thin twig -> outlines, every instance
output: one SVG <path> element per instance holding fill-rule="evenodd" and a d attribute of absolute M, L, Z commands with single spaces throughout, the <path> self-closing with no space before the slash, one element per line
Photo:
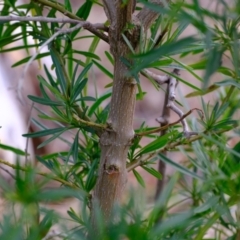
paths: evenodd
<path fill-rule="evenodd" d="M 4 168 L 4 167 L 0 165 L 0 169 L 1 169 L 9 175 L 14 179 L 16 179 L 14 175 L 8 170 Z"/>
<path fill-rule="evenodd" d="M 173 111 L 180 117 L 183 128 L 184 135 L 188 138 L 193 135 L 197 135 L 197 132 L 195 132 L 189 131 L 188 125 L 186 120 L 185 119 L 186 115 L 175 105 L 175 101 L 176 97 L 175 90 L 178 84 L 178 82 L 176 78 L 172 76 L 156 74 L 148 70 L 144 70 L 144 72 L 142 73 L 146 74 L 152 78 L 157 84 L 161 85 L 165 83 L 169 83 L 168 94 L 168 102 L 166 107 L 170 108 Z M 175 75 L 179 75 L 179 69 L 174 69 L 173 72 Z M 199 109 L 198 109 L 202 114 L 202 119 L 203 117 L 203 112 Z M 161 131 L 166 129 L 160 129 Z M 167 124 L 166 127 L 168 126 Z"/>
<path fill-rule="evenodd" d="M 200 111 L 201 114 L 202 112 L 202 110 L 197 108 L 194 108 L 188 111 L 188 112 L 184 114 L 176 121 L 168 124 L 164 126 L 153 129 L 148 131 L 142 132 L 135 134 L 136 137 L 149 135 L 150 134 L 157 133 L 166 129 L 179 123 L 185 118 L 189 115 L 195 110 Z"/>
<path fill-rule="evenodd" d="M 194 142 L 203 138 L 203 136 L 202 135 L 198 135 L 189 138 L 184 141 L 184 142 L 181 140 L 171 143 L 169 143 L 164 147 L 158 151 L 156 152 L 151 153 L 143 159 L 143 156 L 141 156 L 137 158 L 127 165 L 127 171 L 129 172 L 136 168 L 136 167 L 144 165 L 155 156 L 159 153 L 161 153 L 164 151 L 168 151 L 174 149 L 179 146 L 188 145 L 193 142 Z M 220 134 L 221 134 L 230 130 L 233 130 L 231 129 L 223 129 L 213 133 L 217 135 Z M 202 132 L 205 133 L 207 133 L 207 131 Z"/>
<path fill-rule="evenodd" d="M 88 30 L 93 33 L 104 41 L 107 42 L 108 42 L 108 36 L 97 30 L 102 30 L 108 32 L 109 28 L 102 23 L 99 23 L 93 24 L 89 22 L 81 20 L 65 18 L 52 18 L 40 16 L 33 16 L 35 17 L 27 16 L 0 16 L 0 22 L 9 22 L 13 21 L 26 22 L 32 21 L 37 22 L 57 23 L 65 23 L 78 24 L 82 24 L 81 28 L 82 27 L 87 30 Z"/>
<path fill-rule="evenodd" d="M 73 116 L 75 119 L 77 121 L 85 125 L 93 128 L 97 130 L 101 129 L 102 130 L 112 131 L 113 130 L 109 128 L 108 125 L 104 124 L 99 124 L 94 122 L 88 121 L 82 119 L 78 116 L 75 114 L 73 114 Z"/>

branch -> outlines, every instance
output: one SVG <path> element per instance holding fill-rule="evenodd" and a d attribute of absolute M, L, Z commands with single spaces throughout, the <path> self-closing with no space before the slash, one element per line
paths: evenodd
<path fill-rule="evenodd" d="M 184 143 L 180 140 L 173 143 L 169 143 L 164 147 L 160 150 L 156 152 L 150 153 L 144 160 L 142 155 L 128 164 L 127 165 L 127 171 L 129 172 L 136 168 L 136 167 L 141 166 L 147 164 L 148 160 L 152 159 L 155 156 L 159 153 L 160 153 L 174 149 L 178 146 L 182 145 L 188 145 L 193 142 L 194 142 L 203 138 L 202 134 L 197 136 L 191 137 L 187 139 L 186 138 Z M 221 134 L 228 131 L 232 129 L 232 128 L 230 129 L 224 129 L 217 131 L 214 132 L 216 135 Z M 202 133 L 207 133 L 207 131 L 205 131 Z"/>
<path fill-rule="evenodd" d="M 103 40 L 103 41 L 108 42 L 108 36 L 107 36 L 99 31 L 98 30 L 98 29 L 106 31 L 108 31 L 108 26 L 107 28 L 104 24 L 96 23 L 98 24 L 93 24 L 89 22 L 81 20 L 74 19 L 60 18 L 52 18 L 40 16 L 30 17 L 32 16 L 0 16 L 0 22 L 9 22 L 13 21 L 26 22 L 32 21 L 37 22 L 57 23 L 64 23 L 79 24 L 83 24 L 79 27 L 83 27 L 83 28 L 88 30 Z"/>
<path fill-rule="evenodd" d="M 149 7 L 144 6 L 142 10 L 138 13 L 136 17 L 140 22 L 144 29 L 147 30 L 156 19 L 159 15 L 161 13 L 151 10 L 153 9 L 147 8 Z M 170 0 L 150 0 L 149 3 L 156 4 L 156 5 L 161 7 L 165 7 L 169 1 Z"/>
<path fill-rule="evenodd" d="M 188 112 L 184 114 L 176 121 L 160 127 L 158 128 L 157 128 L 147 131 L 135 134 L 135 137 L 140 137 L 155 133 L 157 133 L 164 130 L 168 129 L 168 128 L 177 124 L 180 122 L 181 122 L 189 115 L 195 110 L 200 111 L 202 114 L 202 110 L 201 110 L 197 108 L 194 108 L 188 111 Z M 158 121 L 160 121 L 159 119 Z"/>
<path fill-rule="evenodd" d="M 161 85 L 165 83 L 169 83 L 168 92 L 168 101 L 166 106 L 179 115 L 180 119 L 178 121 L 171 124 L 168 124 L 158 129 L 157 130 L 157 132 L 160 131 L 164 130 L 170 126 L 174 125 L 180 121 L 182 123 L 184 135 L 188 138 L 193 135 L 197 135 L 197 132 L 193 132 L 189 131 L 188 125 L 185 119 L 186 116 L 190 114 L 193 110 L 198 110 L 201 114 L 201 118 L 203 118 L 203 114 L 202 110 L 195 108 L 194 109 L 189 111 L 187 114 L 183 114 L 183 112 L 174 104 L 176 96 L 175 94 L 175 90 L 177 86 L 178 82 L 174 77 L 166 75 L 160 75 L 153 73 L 149 70 L 145 70 L 141 72 L 141 73 L 146 76 L 150 76 L 157 84 Z M 179 69 L 174 69 L 172 74 L 179 75 Z M 157 118 L 159 119 L 155 119 L 160 123 L 162 123 L 162 118 Z M 148 131 L 148 132 L 155 133 L 150 131 L 156 131 L 156 128 L 155 130 Z"/>
<path fill-rule="evenodd" d="M 36 172 L 37 175 L 40 175 L 55 181 L 59 182 L 64 185 L 75 189 L 79 189 L 79 187 L 77 185 L 70 183 L 69 182 L 62 179 L 61 178 L 52 176 L 46 173 L 40 172 Z M 31 169 L 20 166 L 15 165 L 1 159 L 0 158 L 0 163 L 10 167 L 13 169 L 17 169 L 25 172 L 29 172 L 30 170 Z"/>
<path fill-rule="evenodd" d="M 55 9 L 63 14 L 68 17 L 72 19 L 79 20 L 77 21 L 82 21 L 84 20 L 80 18 L 74 14 L 69 11 L 64 7 L 58 3 L 53 2 L 46 0 L 36 0 L 34 1 L 42 4 L 42 5 L 51 7 L 51 8 Z M 97 36 L 103 40 L 107 42 L 108 42 L 108 37 L 104 34 L 103 34 L 99 31 L 98 31 L 94 28 L 88 28 L 90 29 L 83 27 L 86 29 L 93 33 L 93 34 Z"/>
<path fill-rule="evenodd" d="M 103 130 L 112 131 L 114 130 L 110 129 L 108 125 L 104 124 L 100 124 L 89 121 L 84 120 L 80 118 L 80 117 L 75 114 L 73 114 L 73 116 L 75 119 L 77 121 L 83 124 L 96 130 L 100 130 L 98 129 Z"/>
<path fill-rule="evenodd" d="M 1 169 L 9 175 L 14 179 L 16 179 L 16 178 L 11 172 L 0 165 L 0 169 Z"/>

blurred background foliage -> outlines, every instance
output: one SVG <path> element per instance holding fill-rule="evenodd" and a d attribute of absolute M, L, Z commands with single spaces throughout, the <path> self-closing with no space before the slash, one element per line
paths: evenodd
<path fill-rule="evenodd" d="M 138 82 L 137 100 L 142 100 L 148 90 L 143 88 L 139 73 L 145 68 L 152 68 L 171 75 L 171 69 L 176 68 L 189 73 L 193 80 L 189 81 L 180 76 L 176 76 L 181 85 L 187 85 L 191 90 L 178 105 L 185 106 L 185 102 L 195 98 L 201 103 L 204 119 L 192 119 L 189 123 L 192 129 L 200 134 L 189 139 L 184 138 L 181 125 L 170 127 L 166 135 L 148 134 L 149 144 L 142 144 L 141 138 L 135 138 L 128 155 L 128 164 L 141 187 L 130 192 L 121 206 L 116 206 L 113 219 L 107 225 L 102 221 L 101 212 L 97 213 L 97 225 L 101 235 L 99 239 L 190 239 L 240 239 L 240 150 L 238 121 L 239 111 L 240 66 L 239 45 L 240 1 L 217 0 L 213 8 L 197 0 L 187 1 L 174 0 L 165 8 L 157 7 L 147 1 L 139 1 L 136 10 L 140 10 L 145 5 L 161 14 L 152 26 L 147 35 L 141 34 L 139 52 L 132 52 L 131 63 L 126 59 L 122 59 Z M 38 128 L 37 132 L 23 134 L 28 138 L 48 137 L 37 146 L 41 148 L 59 138 L 68 145 L 68 151 L 60 151 L 36 156 L 38 163 L 45 166 L 50 172 L 40 172 L 33 165 L 20 163 L 25 155 L 24 151 L 1 143 L 0 148 L 16 153 L 16 164 L 7 163 L 8 159 L 1 160 L 2 166 L 7 165 L 16 170 L 12 175 L 14 185 L 1 178 L 1 195 L 7 207 L 2 214 L 0 225 L 0 239 L 96 239 L 89 223 L 89 217 L 91 206 L 91 192 L 96 183 L 100 152 L 98 138 L 102 128 L 106 126 L 112 87 L 113 73 L 95 52 L 101 42 L 99 38 L 89 34 L 82 28 L 69 34 L 60 35 L 48 45 L 48 51 L 38 54 L 36 61 L 41 65 L 41 59 L 47 56 L 51 56 L 51 64 L 43 66 L 44 74 L 37 76 L 41 95 L 28 97 L 34 104 L 33 108 L 38 112 L 38 118 L 32 118 L 32 123 Z M 57 23 L 33 22 L 4 22 L 0 21 L 0 54 L 24 49 L 29 56 L 15 63 L 12 67 L 27 64 L 31 56 L 31 51 L 37 51 L 55 32 L 62 25 Z M 73 11 L 70 0 L 61 1 L 37 0 L 22 4 L 18 1 L 10 0 L 2 0 L 1 5 L 1 16 L 26 16 L 30 14 L 39 16 L 58 17 L 64 14 L 74 19 L 87 19 L 94 5 L 102 6 L 101 2 L 88 0 L 81 3 L 78 9 Z M 139 168 L 131 168 L 135 163 L 156 178 L 161 179 L 161 175 L 153 165 L 160 159 L 177 171 L 167 179 L 162 195 L 153 203 L 144 197 L 147 186 Z M 94 65 L 111 81 L 106 85 L 105 92 L 98 94 L 98 82 L 95 80 L 95 91 L 89 91 L 90 72 Z M 54 201 L 60 204 L 67 198 L 77 198 L 80 207 L 75 209 L 68 205 L 66 217 L 43 205 Z M 178 160 L 162 154 L 163 149 L 176 152 L 185 157 L 181 164 Z M 80 44 L 87 38 L 91 46 L 80 52 L 72 43 Z M 154 128 L 142 122 L 141 126 L 135 129 L 137 134 Z M 59 182 L 59 186 L 49 189 L 45 186 L 52 180 Z M 105 55 L 111 65 L 114 61 L 111 52 L 106 50 Z M 54 122 L 56 127 L 52 128 L 44 124 L 45 120 Z M 204 98 L 209 93 L 213 94 L 215 100 L 209 101 Z M 71 133 L 71 141 L 63 136 L 66 131 Z M 158 91 L 162 91 L 150 78 L 149 80 Z M 193 59 L 190 64 L 186 64 L 186 57 Z M 131 45 L 124 35 L 125 40 L 131 50 Z M 47 111 L 41 109 L 41 105 L 47 106 Z M 217 75 L 222 77 L 218 80 L 212 78 Z M 34 38 L 34 43 L 29 42 L 29 37 Z"/>

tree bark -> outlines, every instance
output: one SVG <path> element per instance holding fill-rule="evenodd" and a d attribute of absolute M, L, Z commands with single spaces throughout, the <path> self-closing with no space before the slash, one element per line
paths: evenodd
<path fill-rule="evenodd" d="M 140 27 L 139 25 L 129 32 L 125 28 L 127 24 L 132 22 L 132 12 L 134 1 L 129 0 L 126 6 L 122 7 L 122 1 L 116 0 L 103 0 L 104 8 L 107 16 L 110 22 L 109 33 L 109 39 L 110 49 L 115 61 L 114 66 L 114 75 L 112 97 L 108 123 L 110 130 L 103 132 L 100 138 L 101 154 L 98 179 L 95 189 L 94 189 L 92 205 L 93 206 L 91 219 L 94 226 L 95 224 L 95 213 L 94 209 L 99 208 L 103 216 L 105 221 L 107 221 L 111 215 L 114 204 L 119 202 L 123 194 L 123 191 L 127 182 L 126 160 L 128 151 L 134 136 L 133 123 L 133 119 L 135 106 L 137 85 L 135 79 L 129 75 L 129 70 L 125 64 L 121 60 L 122 57 L 127 58 L 131 51 L 123 39 L 121 34 L 123 33 L 127 36 L 130 43 L 137 49 L 138 41 L 136 45 L 136 36 L 140 36 Z M 140 12 L 137 16 L 138 22 L 146 27 L 150 26 L 152 22 L 156 19 L 157 15 L 155 12 L 149 20 L 145 23 L 145 19 Z M 145 15 L 146 10 L 145 8 L 142 10 Z M 159 4 L 161 1 L 155 1 L 154 2 Z"/>

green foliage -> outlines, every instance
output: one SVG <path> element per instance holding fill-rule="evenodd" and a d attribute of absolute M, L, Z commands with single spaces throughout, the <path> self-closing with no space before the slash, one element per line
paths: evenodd
<path fill-rule="evenodd" d="M 191 83 L 183 77 L 175 76 L 181 84 L 186 86 L 192 90 L 186 97 L 199 99 L 205 118 L 191 123 L 191 128 L 201 133 L 189 139 L 184 138 L 180 125 L 172 126 L 165 135 L 146 134 L 150 143 L 144 145 L 139 134 L 133 139 L 128 153 L 127 168 L 131 170 L 141 187 L 139 191 L 134 190 L 128 200 L 120 207 L 115 205 L 114 217 L 107 222 L 103 221 L 102 213 L 97 211 L 96 228 L 99 234 L 98 239 L 136 239 L 140 240 L 175 239 L 207 239 L 207 233 L 213 232 L 212 239 L 235 239 L 239 236 L 240 212 L 239 205 L 240 183 L 240 148 L 238 122 L 237 120 L 240 82 L 239 65 L 239 27 L 240 1 L 235 1 L 231 7 L 223 0 L 217 1 L 216 6 L 225 10 L 221 12 L 203 8 L 198 0 L 184 2 L 179 0 L 171 4 L 169 8 L 158 7 L 147 1 L 139 1 L 146 6 L 161 14 L 152 25 L 148 35 L 141 29 L 139 49 L 137 53 L 124 33 L 121 37 L 133 54 L 121 59 L 137 82 L 138 86 L 137 100 L 142 100 L 148 94 L 141 84 L 139 75 L 144 68 L 154 68 L 170 75 L 171 69 L 176 68 L 186 72 L 194 79 Z M 92 229 L 89 221 L 91 208 L 91 193 L 97 181 L 100 157 L 99 137 L 103 128 L 109 127 L 107 122 L 110 106 L 114 74 L 96 53 L 100 40 L 97 36 L 88 36 L 81 28 L 71 33 L 60 35 L 48 45 L 49 52 L 39 54 L 36 58 L 39 62 L 44 57 L 51 56 L 52 66 L 44 66 L 44 73 L 37 77 L 41 96 L 28 96 L 38 114 L 38 118 L 31 121 L 39 131 L 23 134 L 28 138 L 48 137 L 37 147 L 42 148 L 57 139 L 65 143 L 69 151 L 62 151 L 36 156 L 37 162 L 49 169 L 49 174 L 40 172 L 27 165 L 21 167 L 19 158 L 16 165 L 8 166 L 15 168 L 13 187 L 1 178 L 0 184 L 3 191 L 3 198 L 7 200 L 8 210 L 2 216 L 0 227 L 0 239 L 44 239 L 57 224 L 61 230 L 60 239 L 96 239 L 95 233 Z M 55 28 L 61 27 L 59 23 L 9 22 L 0 22 L 0 53 L 23 50 L 29 55 L 29 49 L 35 51 L 55 33 Z M 16 1 L 8 1 L 2 2 L 1 16 L 15 15 L 20 16 L 27 16 L 30 12 L 55 18 L 60 12 L 75 19 L 88 19 L 94 5 L 102 6 L 99 2 L 86 0 L 74 12 L 71 0 L 65 0 L 64 5 L 53 1 L 35 1 L 21 5 Z M 162 193 L 153 205 L 140 203 L 145 198 L 138 193 L 149 188 L 138 166 L 157 179 L 163 178 L 153 165 L 160 160 L 177 171 L 167 180 Z M 79 202 L 80 211 L 69 206 L 66 211 L 68 218 L 44 207 L 42 203 L 57 202 L 73 197 Z M 94 96 L 89 90 L 96 68 L 105 76 L 111 79 L 106 92 L 98 95 L 97 89 Z M 18 157 L 26 155 L 24 151 L 11 146 L 0 144 L 1 149 L 15 153 Z M 176 152 L 184 157 L 181 163 L 172 157 L 162 154 L 163 149 Z M 135 133 L 142 133 L 155 129 L 142 123 Z M 61 186 L 48 190 L 44 187 L 51 180 L 59 182 Z M 28 56 L 13 64 L 12 68 L 27 63 L 32 56 Z M 104 53 L 109 61 L 114 66 L 114 59 L 109 50 Z M 197 34 L 187 37 L 189 27 L 193 28 Z M 204 96 L 211 92 L 214 100 L 208 102 Z M 212 84 L 212 77 L 218 73 L 222 77 Z M 79 45 L 83 44 L 84 50 L 75 49 L 75 42 Z M 54 123 L 54 127 L 49 128 L 46 122 Z M 233 148 L 229 143 L 232 141 L 238 141 Z M 195 70 L 203 70 L 202 78 Z M 230 62 L 226 64 L 223 58 L 227 56 Z M 29 35 L 36 43 L 29 43 Z M 194 59 L 187 65 L 187 57 Z M 89 46 L 84 46 L 86 38 L 89 42 Z M 152 84 L 159 91 L 153 80 L 149 79 Z M 47 106 L 47 110 L 42 110 L 41 105 Z M 37 181 L 38 175 L 42 175 L 42 179 Z M 178 103 L 184 107 L 184 100 Z M 7 46 L 17 42 L 17 46 Z M 14 206 L 19 206 L 18 213 Z M 68 27 L 75 26 L 69 23 Z"/>

